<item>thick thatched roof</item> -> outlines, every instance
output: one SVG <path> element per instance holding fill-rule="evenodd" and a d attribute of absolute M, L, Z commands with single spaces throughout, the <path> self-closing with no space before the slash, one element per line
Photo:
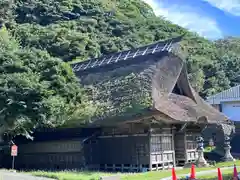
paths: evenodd
<path fill-rule="evenodd" d="M 87 88 L 92 100 L 98 107 L 93 120 L 101 120 L 100 123 L 105 120 L 118 121 L 131 121 L 136 119 L 136 115 L 143 114 L 146 116 L 150 114 L 158 114 L 174 123 L 186 122 L 219 123 L 226 122 L 226 117 L 204 101 L 193 89 L 190 85 L 188 79 L 184 61 L 178 56 L 170 51 L 176 48 L 177 43 L 181 40 L 181 36 L 176 38 L 171 39 L 135 49 L 125 51 L 75 64 L 73 65 L 73 69 L 83 85 Z"/>

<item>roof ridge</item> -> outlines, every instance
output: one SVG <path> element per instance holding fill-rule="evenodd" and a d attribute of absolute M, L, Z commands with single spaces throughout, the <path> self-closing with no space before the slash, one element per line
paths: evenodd
<path fill-rule="evenodd" d="M 221 94 L 230 92 L 230 91 L 235 89 L 240 88 L 240 85 L 236 85 L 236 86 L 231 87 L 218 93 L 207 97 L 206 99 L 209 100 L 213 98 L 217 98 L 217 96 L 221 95 Z"/>
<path fill-rule="evenodd" d="M 173 45 L 179 42 L 180 42 L 184 35 L 183 33 L 183 35 L 173 38 L 162 41 L 160 41 L 144 46 L 119 52 L 113 53 L 109 55 L 102 56 L 98 58 L 95 58 L 80 62 L 73 64 L 72 65 L 73 71 L 75 72 L 84 71 L 88 69 L 99 67 L 106 65 L 115 63 L 129 59 L 136 58 L 134 57 L 146 55 L 153 54 L 157 52 L 166 51 L 170 52 L 172 49 Z"/>

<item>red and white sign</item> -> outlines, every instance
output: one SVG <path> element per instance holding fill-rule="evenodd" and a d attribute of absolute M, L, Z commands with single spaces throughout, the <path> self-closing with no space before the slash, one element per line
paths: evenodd
<path fill-rule="evenodd" d="M 17 156 L 18 152 L 18 147 L 19 146 L 13 145 L 11 147 L 11 156 Z"/>

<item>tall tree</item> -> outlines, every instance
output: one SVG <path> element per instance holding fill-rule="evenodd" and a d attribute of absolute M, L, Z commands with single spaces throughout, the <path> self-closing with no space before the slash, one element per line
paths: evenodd
<path fill-rule="evenodd" d="M 74 116 L 78 116 L 79 123 L 81 123 L 81 119 L 89 115 L 86 108 L 87 98 L 77 79 L 74 75 L 69 65 L 56 58 L 51 57 L 47 52 L 35 49 L 25 49 L 20 47 L 17 42 L 10 36 L 4 27 L 0 32 L 0 121 L 1 133 L 20 134 L 30 137 L 29 134 L 33 129 L 43 126 L 55 127 L 63 125 L 67 120 L 71 120 Z"/>
<path fill-rule="evenodd" d="M 2 127 L 6 127 L 4 131 L 19 133 L 29 132 L 33 128 L 43 125 L 59 126 L 63 124 L 72 126 L 81 123 L 81 119 L 90 120 L 92 113 L 97 109 L 86 97 L 83 88 L 79 87 L 78 82 L 67 63 L 82 61 L 91 58 L 148 44 L 156 41 L 163 40 L 185 34 L 184 38 L 180 45 L 179 52 L 186 61 L 191 84 L 204 97 L 221 91 L 240 82 L 238 75 L 239 71 L 240 39 L 231 37 L 212 42 L 202 37 L 168 21 L 164 18 L 155 16 L 153 11 L 147 4 L 140 0 L 119 0 L 113 1 L 107 0 L 12 0 L 1 0 L 0 5 L 0 17 L 9 31 L 3 28 L 1 32 L 0 47 L 0 82 L 2 103 L 0 108 Z"/>
<path fill-rule="evenodd" d="M 66 62 L 71 62 L 81 61 L 99 56 L 148 44 L 156 41 L 163 40 L 184 34 L 186 34 L 181 44 L 180 53 L 184 55 L 188 65 L 188 70 L 191 83 L 196 90 L 201 93 L 203 97 L 223 90 L 228 87 L 229 81 L 231 85 L 235 85 L 233 75 L 239 72 L 235 69 L 230 73 L 226 72 L 225 60 L 221 62 L 220 50 L 226 49 L 234 51 L 237 51 L 235 38 L 229 38 L 229 40 L 223 40 L 216 42 L 211 42 L 193 33 L 189 32 L 185 29 L 168 21 L 163 18 L 155 16 L 152 9 L 146 4 L 139 0 L 134 1 L 126 0 L 121 1 L 97 0 L 86 1 L 78 0 L 70 0 L 62 1 L 58 0 L 52 1 L 41 0 L 27 1 L 20 0 L 15 2 L 12 10 L 17 24 L 12 28 L 11 32 L 17 35 L 22 46 L 27 47 L 33 47 L 37 49 L 46 50 L 51 56 L 59 58 Z M 220 83 L 224 78 L 226 84 Z M 210 72 L 214 72 L 213 76 Z M 224 53 L 229 53 L 225 50 Z"/>

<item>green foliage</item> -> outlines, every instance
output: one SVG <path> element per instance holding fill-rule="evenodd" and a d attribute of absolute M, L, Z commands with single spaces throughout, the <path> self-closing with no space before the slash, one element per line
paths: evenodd
<path fill-rule="evenodd" d="M 93 120 L 97 119 L 118 118 L 134 115 L 140 113 L 148 108 L 152 106 L 151 85 L 151 81 L 143 74 L 145 73 L 140 73 L 146 66 L 145 62 L 140 65 L 135 65 L 126 67 L 122 67 L 115 69 L 111 71 L 90 74 L 82 78 L 82 82 L 86 85 L 88 92 L 92 99 L 92 101 L 96 103 L 97 108 L 93 115 Z"/>
<path fill-rule="evenodd" d="M 14 0 L 1 0 L 0 3 L 0 27 L 4 21 L 5 24 L 14 23 L 12 22 L 14 17 L 13 16 L 13 10 L 15 3 L 14 5 Z"/>
<path fill-rule="evenodd" d="M 84 92 L 80 87 L 78 81 L 74 75 L 69 65 L 60 61 L 59 59 L 51 57 L 47 52 L 35 49 L 27 49 L 21 48 L 15 40 L 9 36 L 7 31 L 4 27 L 0 32 L 0 83 L 0 126 L 4 127 L 4 131 L 15 135 L 18 134 L 22 134 L 28 136 L 30 131 L 35 128 L 43 126 L 47 126 L 54 127 L 62 125 L 66 120 L 71 119 L 77 108 L 84 109 Z M 83 109 L 82 112 L 77 115 L 81 117 L 84 117 Z"/>
<path fill-rule="evenodd" d="M 240 46 L 240 38 L 236 38 L 231 37 L 216 41 L 216 45 L 219 51 L 217 52 L 219 53 L 218 60 L 220 64 L 221 68 L 226 74 L 226 75 L 230 81 L 230 85 L 233 86 L 238 85 L 240 82 L 240 76 L 239 78 L 240 70 Z"/>
<path fill-rule="evenodd" d="M 180 44 L 179 54 L 186 59 L 190 82 L 195 89 L 204 97 L 213 94 L 240 83 L 239 72 L 240 39 L 230 37 L 213 43 L 191 32 L 160 17 L 156 17 L 149 5 L 139 0 L 59 0 L 2 0 L 0 4 L 0 25 L 5 24 L 8 30 L 4 27 L 1 31 L 0 42 L 1 97 L 6 104 L 2 103 L 0 111 L 4 111 L 5 106 L 9 106 L 9 113 L 13 111 L 14 107 L 19 107 L 17 111 L 9 117 L 2 117 L 7 126 L 14 130 L 18 128 L 19 132 L 27 131 L 42 124 L 61 125 L 66 119 L 71 124 L 81 123 L 80 119 L 89 120 L 92 114 L 96 113 L 99 109 L 89 101 L 80 87 L 69 66 L 60 60 L 71 63 L 99 56 L 148 44 L 156 41 L 163 40 L 185 34 L 184 40 Z M 32 108 L 28 112 L 26 103 L 30 103 Z M 145 105 L 146 101 L 142 99 L 141 103 Z M 27 102 L 28 97 L 35 95 Z M 11 97 L 13 101 L 8 100 L 7 96 Z M 7 35 L 9 31 L 12 36 Z M 37 109 L 38 113 L 33 113 Z"/>
<path fill-rule="evenodd" d="M 151 43 L 157 41 L 178 36 L 182 34 L 186 34 L 184 39 L 181 44 L 180 52 L 187 61 L 190 80 L 192 85 L 203 96 L 207 96 L 218 92 L 237 84 L 239 80 L 238 75 L 238 60 L 239 42 L 236 38 L 230 38 L 215 42 L 211 42 L 174 24 L 160 17 L 155 16 L 152 9 L 146 4 L 140 0 L 136 1 L 126 0 L 119 1 L 101 0 L 93 0 L 89 1 L 83 0 L 66 0 L 62 1 L 56 0 L 38 0 L 28 1 L 24 0 L 13 2 L 9 0 L 5 0 L 4 12 L 13 14 L 11 22 L 15 22 L 10 26 L 11 32 L 17 36 L 22 46 L 27 47 L 32 47 L 43 50 L 47 50 L 50 55 L 71 63 L 85 60 L 89 58 L 98 57 L 101 55 L 128 49 Z"/>

